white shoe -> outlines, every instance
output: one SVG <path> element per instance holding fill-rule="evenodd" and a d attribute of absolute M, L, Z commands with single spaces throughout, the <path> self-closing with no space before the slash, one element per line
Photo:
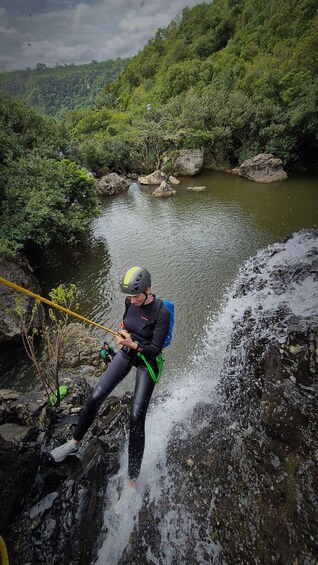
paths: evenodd
<path fill-rule="evenodd" d="M 76 455 L 78 451 L 79 447 L 75 445 L 73 441 L 71 440 L 64 444 L 52 450 L 51 455 L 55 462 L 60 462 L 64 460 L 67 456 L 72 455 Z"/>

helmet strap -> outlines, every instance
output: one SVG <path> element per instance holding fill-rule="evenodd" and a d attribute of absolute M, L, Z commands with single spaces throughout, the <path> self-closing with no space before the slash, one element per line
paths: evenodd
<path fill-rule="evenodd" d="M 142 304 L 143 306 L 148 298 L 149 294 L 150 293 L 143 292 L 143 293 L 145 296 L 145 298 Z"/>

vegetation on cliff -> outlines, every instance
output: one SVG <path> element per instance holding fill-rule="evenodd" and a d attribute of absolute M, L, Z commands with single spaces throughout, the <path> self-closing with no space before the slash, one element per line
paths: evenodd
<path fill-rule="evenodd" d="M 22 98 L 32 107 L 45 114 L 61 117 L 68 111 L 94 105 L 97 93 L 109 83 L 118 78 L 126 62 L 124 59 L 119 59 L 100 62 L 93 61 L 84 65 L 57 65 L 52 69 L 43 64 L 39 63 L 36 68 L 17 71 L 11 71 L 0 74 L 0 91 L 10 95 L 15 98 Z"/>
<path fill-rule="evenodd" d="M 315 0 L 271 0 L 270 4 L 255 0 L 216 0 L 188 8 L 165 29 L 159 29 L 142 51 L 128 61 L 97 63 L 79 67 L 71 66 L 48 69 L 41 65 L 34 71 L 13 72 L 0 75 L 0 89 L 12 79 L 15 95 L 23 95 L 29 104 L 35 104 L 41 111 L 63 115 L 66 109 L 76 108 L 66 113 L 63 122 L 39 116 L 19 101 L 14 102 L 4 95 L 1 99 L 0 118 L 2 128 L 1 151 L 1 204 L 0 251 L 12 255 L 30 241 L 46 245 L 53 239 L 71 238 L 84 227 L 88 216 L 97 212 L 92 181 L 80 166 L 99 177 L 108 172 L 148 172 L 163 165 L 167 151 L 173 152 L 182 148 L 203 148 L 214 166 L 223 167 L 234 166 L 260 152 L 269 152 L 284 160 L 285 169 L 318 170 L 318 68 L 317 47 L 318 27 L 317 4 Z"/>
<path fill-rule="evenodd" d="M 118 79 L 101 91 L 95 108 L 73 112 L 66 117 L 66 123 L 78 148 L 78 154 L 83 163 L 98 174 L 111 169 L 122 169 L 124 164 L 129 169 L 150 169 L 156 165 L 164 150 L 186 147 L 203 147 L 212 154 L 215 165 L 235 165 L 259 152 L 270 152 L 283 159 L 287 167 L 300 170 L 317 169 L 318 93 L 318 69 L 317 46 L 318 28 L 317 3 L 313 0 L 272 0 L 270 4 L 254 0 L 214 0 L 214 2 L 184 9 L 180 19 L 171 23 L 166 29 L 159 29 L 141 52 L 130 60 Z"/>
<path fill-rule="evenodd" d="M 85 228 L 90 218 L 98 212 L 94 180 L 88 176 L 87 172 L 69 159 L 68 145 L 69 141 L 63 125 L 52 118 L 39 116 L 22 101 L 14 101 L 6 96 L 0 96 L 0 124 L 2 133 L 0 143 L 0 256 L 13 257 L 19 251 L 23 251 L 26 245 L 30 243 L 46 246 L 52 241 L 73 241 Z"/>

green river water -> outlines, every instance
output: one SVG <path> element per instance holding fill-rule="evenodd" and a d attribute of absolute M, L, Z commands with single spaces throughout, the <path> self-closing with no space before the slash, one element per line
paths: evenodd
<path fill-rule="evenodd" d="M 158 199 L 151 196 L 154 188 L 133 182 L 128 191 L 116 196 L 101 198 L 101 216 L 91 222 L 84 240 L 75 246 L 56 250 L 42 257 L 35 258 L 36 274 L 42 287 L 44 296 L 48 296 L 49 290 L 61 282 L 77 284 L 79 294 L 79 314 L 117 330 L 122 315 L 124 299 L 119 290 L 119 281 L 127 268 L 133 265 L 146 266 L 152 274 L 153 292 L 162 298 L 174 302 L 176 316 L 173 342 L 166 356 L 166 371 L 176 366 L 186 369 L 191 358 L 204 342 L 208 323 L 219 311 L 226 290 L 233 281 L 244 260 L 253 255 L 260 249 L 301 228 L 318 227 L 318 195 L 317 176 L 294 176 L 285 181 L 268 185 L 251 182 L 229 174 L 206 171 L 197 177 L 183 178 L 175 196 L 167 199 Z M 32 372 L 22 359 L 2 380 L 5 386 L 27 387 L 32 379 Z M 207 190 L 199 193 L 186 191 L 189 185 L 205 185 Z M 103 342 L 104 336 L 100 330 L 93 330 Z"/>

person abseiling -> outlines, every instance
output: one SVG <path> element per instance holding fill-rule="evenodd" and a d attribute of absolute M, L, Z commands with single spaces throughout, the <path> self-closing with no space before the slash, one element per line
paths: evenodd
<path fill-rule="evenodd" d="M 75 431 L 71 440 L 51 452 L 52 457 L 57 463 L 63 460 L 69 455 L 75 455 L 79 448 L 80 442 L 93 421 L 98 410 L 102 403 L 113 390 L 128 374 L 134 365 L 137 369 L 134 394 L 131 400 L 130 428 L 128 456 L 128 476 L 127 485 L 133 486 L 139 474 L 143 456 L 145 440 L 145 418 L 156 380 L 152 378 L 144 360 L 152 367 L 154 373 L 157 374 L 158 370 L 156 359 L 161 352 L 169 330 L 170 320 L 170 312 L 162 303 L 158 311 L 158 300 L 151 292 L 151 280 L 150 273 L 143 267 L 132 267 L 126 273 L 121 282 L 121 292 L 127 296 L 125 302 L 126 309 L 123 318 L 123 329 L 119 332 L 122 336 L 116 338 L 121 348 L 102 375 L 95 389 L 81 411 Z"/>

